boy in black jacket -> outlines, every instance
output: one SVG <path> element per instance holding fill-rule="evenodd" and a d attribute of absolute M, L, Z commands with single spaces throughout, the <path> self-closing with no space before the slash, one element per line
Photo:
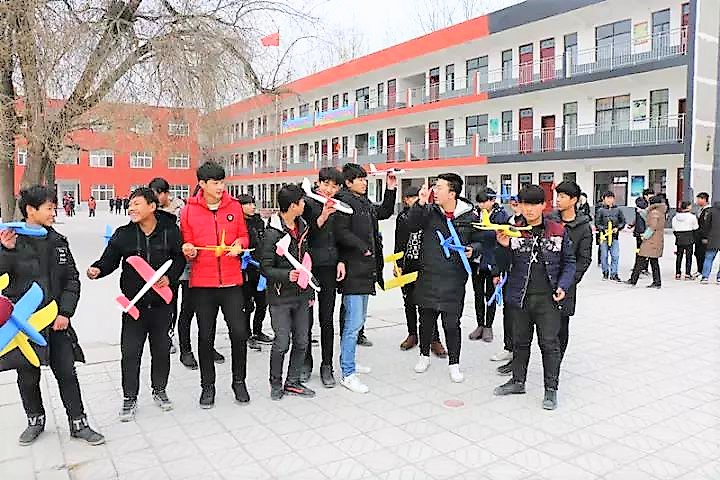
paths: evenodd
<path fill-rule="evenodd" d="M 11 283 L 2 294 L 14 302 L 18 301 L 35 281 L 43 289 L 43 300 L 41 308 L 54 301 L 58 304 L 58 315 L 50 327 L 42 332 L 50 348 L 35 347 L 42 364 L 49 365 L 57 381 L 62 401 L 67 414 L 71 436 L 95 445 L 105 443 L 104 437 L 90 428 L 85 413 L 78 380 L 74 365 L 76 361 L 85 361 L 70 321 L 75 312 L 80 293 L 79 275 L 67 239 L 52 228 L 55 216 L 56 195 L 54 191 L 44 186 L 34 186 L 20 192 L 19 208 L 29 227 L 43 227 L 48 231 L 45 237 L 19 236 L 11 230 L 0 230 L 0 274 L 9 273 Z M 13 368 L 17 369 L 17 381 L 23 405 L 28 418 L 28 426 L 18 439 L 21 445 L 30 445 L 45 429 L 45 414 L 40 387 L 41 369 L 30 364 L 17 349 L 0 358 L 0 371 Z"/>
<path fill-rule="evenodd" d="M 87 271 L 88 278 L 95 280 L 111 274 L 123 260 L 120 281 L 121 292 L 131 300 L 146 283 L 133 267 L 124 262 L 129 256 L 140 256 L 154 269 L 158 269 L 168 260 L 172 260 L 172 266 L 156 284 L 159 288 L 177 283 L 185 267 L 185 259 L 181 249 L 182 242 L 179 229 L 171 215 L 157 212 L 158 200 L 151 188 L 142 187 L 135 190 L 130 197 L 129 213 L 131 220 L 127 225 L 119 227 L 112 236 L 101 257 Z M 145 341 L 149 337 L 151 356 L 151 381 L 153 400 L 164 411 L 172 410 L 172 404 L 166 393 L 166 389 L 170 367 L 170 342 L 167 332 L 171 321 L 172 305 L 168 305 L 152 288 L 135 304 L 141 314 L 137 321 L 125 312 L 122 316 L 121 345 L 121 365 L 124 400 L 120 415 L 120 421 L 127 422 L 134 419 L 137 403 L 141 359 Z"/>
<path fill-rule="evenodd" d="M 290 237 L 289 253 L 300 263 L 308 249 L 307 238 L 308 226 L 301 216 L 305 207 L 303 190 L 298 185 L 287 185 L 278 192 L 277 199 L 280 212 L 270 218 L 262 245 L 261 258 L 262 272 L 268 280 L 268 300 L 270 307 L 271 322 L 275 335 L 270 357 L 270 380 L 272 400 L 280 400 L 285 393 L 313 398 L 316 393 L 300 382 L 300 375 L 308 344 L 309 304 L 314 293 L 309 285 L 302 289 L 297 283 L 300 273 L 285 256 L 276 253 L 276 243 L 286 236 Z M 286 380 L 283 388 L 283 367 L 285 355 L 290 348 L 291 340 L 292 347 Z"/>

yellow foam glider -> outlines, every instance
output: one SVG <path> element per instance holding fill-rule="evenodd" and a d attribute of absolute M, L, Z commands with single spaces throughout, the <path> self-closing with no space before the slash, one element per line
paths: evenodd
<path fill-rule="evenodd" d="M 495 224 L 491 222 L 489 213 L 485 210 L 482 210 L 481 215 L 481 221 L 472 224 L 473 227 L 480 230 L 488 230 L 499 231 L 510 237 L 518 238 L 521 237 L 521 231 L 527 231 L 531 230 L 531 226 L 520 227 L 507 224 Z"/>
<path fill-rule="evenodd" d="M 194 247 L 198 250 L 207 250 L 215 252 L 215 256 L 220 257 L 225 253 L 229 253 L 231 252 L 237 255 L 239 255 L 246 251 L 252 251 L 255 249 L 244 249 L 239 245 L 225 245 L 225 230 L 223 230 L 221 234 L 221 238 L 220 245 L 209 246 L 201 247 Z"/>
<path fill-rule="evenodd" d="M 608 244 L 608 248 L 612 246 L 614 234 L 618 232 L 618 228 L 614 227 L 612 221 L 608 221 L 608 226 L 606 231 L 600 233 L 600 243 L 605 242 Z"/>
<path fill-rule="evenodd" d="M 404 257 L 404 252 L 400 252 L 389 255 L 384 258 L 384 263 L 393 263 L 394 278 L 384 281 L 384 290 L 388 290 L 394 288 L 402 287 L 417 280 L 418 276 L 418 272 L 415 272 L 404 274 L 396 262 Z"/>

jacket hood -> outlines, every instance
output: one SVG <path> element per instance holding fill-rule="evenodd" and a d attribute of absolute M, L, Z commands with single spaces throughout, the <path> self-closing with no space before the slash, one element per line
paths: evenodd
<path fill-rule="evenodd" d="M 458 197 L 456 207 L 453 213 L 453 218 L 457 218 L 465 214 L 474 210 L 474 207 L 470 201 L 462 197 Z M 436 204 L 439 210 L 444 214 L 445 212 L 440 206 Z"/>
<path fill-rule="evenodd" d="M 195 196 L 189 197 L 187 203 L 190 204 L 200 205 L 207 209 L 208 205 L 204 197 L 204 191 L 201 187 Z M 223 208 L 231 203 L 236 200 L 228 194 L 230 193 L 223 192 L 221 199 L 219 208 Z"/>
<path fill-rule="evenodd" d="M 647 210 L 648 212 L 649 213 L 655 210 L 659 210 L 664 214 L 667 209 L 667 206 L 663 203 L 656 203 L 654 204 L 650 204 Z"/>
<path fill-rule="evenodd" d="M 267 226 L 283 233 L 287 233 L 287 229 L 278 213 L 274 213 L 270 218 Z M 308 226 L 306 222 L 301 215 L 297 219 L 299 230 L 299 234 L 301 237 L 307 232 Z"/>
<path fill-rule="evenodd" d="M 547 218 L 554 221 L 562 223 L 569 229 L 574 229 L 583 226 L 583 225 L 591 223 L 590 217 L 577 211 L 575 219 L 570 222 L 566 223 L 562 221 L 562 216 L 558 210 L 555 210 L 549 214 Z"/>

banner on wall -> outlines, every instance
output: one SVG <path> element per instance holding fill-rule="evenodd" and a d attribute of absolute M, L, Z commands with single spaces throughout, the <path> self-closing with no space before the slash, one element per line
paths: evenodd
<path fill-rule="evenodd" d="M 495 136 L 500 135 L 500 120 L 497 118 L 493 118 L 489 120 L 489 135 L 491 136 Z"/>
<path fill-rule="evenodd" d="M 640 197 L 645 187 L 645 177 L 642 175 L 638 176 L 631 176 L 631 197 L 635 198 L 636 197 Z"/>
<path fill-rule="evenodd" d="M 649 38 L 648 21 L 640 22 L 634 24 L 633 29 L 633 37 L 634 45 L 643 45 L 649 43 Z"/>
<path fill-rule="evenodd" d="M 325 112 L 316 112 L 316 118 L 315 125 L 322 125 L 351 119 L 355 117 L 355 104 L 350 104 L 333 110 L 329 110 Z"/>
<path fill-rule="evenodd" d="M 640 99 L 636 100 L 633 100 L 632 105 L 632 117 L 633 121 L 643 121 L 647 119 L 647 99 Z"/>
<path fill-rule="evenodd" d="M 289 119 L 283 122 L 283 132 L 290 132 L 313 127 L 313 118 L 310 114 L 309 116 L 294 118 L 296 119 Z"/>

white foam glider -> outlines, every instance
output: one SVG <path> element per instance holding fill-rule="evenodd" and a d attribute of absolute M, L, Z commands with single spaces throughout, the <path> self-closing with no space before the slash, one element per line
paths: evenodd
<path fill-rule="evenodd" d="M 312 190 L 310 181 L 305 177 L 302 183 L 302 187 L 304 191 L 306 196 L 315 200 L 323 204 L 326 204 L 334 208 L 338 211 L 344 213 L 352 215 L 354 210 L 347 204 L 331 197 L 326 196 L 316 192 L 313 192 Z"/>

